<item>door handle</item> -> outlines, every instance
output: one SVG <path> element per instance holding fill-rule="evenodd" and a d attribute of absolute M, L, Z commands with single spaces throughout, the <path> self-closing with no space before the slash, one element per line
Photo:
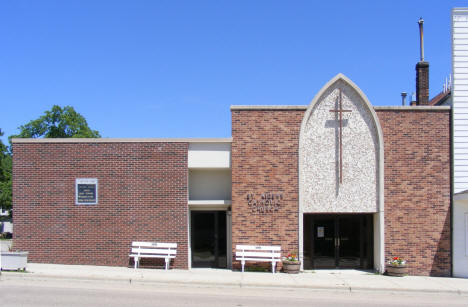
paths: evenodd
<path fill-rule="evenodd" d="M 335 247 L 337 248 L 340 247 L 340 238 L 335 238 L 334 243 L 335 243 Z"/>

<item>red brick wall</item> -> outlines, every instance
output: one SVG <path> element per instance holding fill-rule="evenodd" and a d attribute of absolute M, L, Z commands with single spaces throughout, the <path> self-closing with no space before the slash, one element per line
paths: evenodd
<path fill-rule="evenodd" d="M 411 275 L 431 275 L 446 276 L 450 275 L 451 254 L 450 249 L 450 112 L 406 111 L 379 110 L 377 113 L 383 130 L 385 146 L 385 239 L 386 243 L 385 260 L 393 256 L 400 256 L 408 259 Z M 236 244 L 281 244 L 284 253 L 298 249 L 298 146 L 300 127 L 304 110 L 232 110 L 232 232 L 233 251 Z M 246 198 L 248 193 L 255 193 L 257 198 L 263 192 L 282 193 L 284 198 L 281 209 L 274 213 L 252 213 L 249 209 Z"/>
<path fill-rule="evenodd" d="M 450 213 L 450 111 L 437 112 L 393 111 L 376 111 L 382 127 L 385 143 L 385 247 L 386 261 L 395 256 L 403 257 L 408 260 L 410 268 L 410 274 L 419 275 L 449 276 L 451 260 L 450 233 L 451 218 Z"/>
<path fill-rule="evenodd" d="M 157 241 L 178 243 L 178 253 L 173 265 L 178 268 L 187 268 L 188 245 L 187 226 L 187 143 L 14 143 L 13 148 L 13 171 L 14 249 L 29 250 L 29 262 L 103 265 L 128 266 L 131 241 Z M 98 178 L 98 205 L 75 205 L 75 178 Z"/>
<path fill-rule="evenodd" d="M 187 268 L 187 143 L 15 143 L 13 156 L 14 248 L 30 251 L 30 261 L 53 263 L 111 265 L 125 266 L 129 264 L 130 242 L 136 240 L 177 242 L 179 246 L 175 266 L 179 268 Z M 386 261 L 394 255 L 408 259 L 412 274 L 449 276 L 450 272 L 450 112 L 406 111 L 378 110 L 377 114 L 383 130 L 385 145 L 385 220 Z M 232 234 L 233 252 L 236 244 L 281 244 L 284 254 L 298 249 L 298 147 L 300 127 L 304 110 L 232 110 Z M 75 178 L 99 178 L 99 204 L 91 206 L 76 206 L 75 199 Z M 283 194 L 279 211 L 268 213 L 251 212 L 246 197 L 249 192 L 259 199 L 262 193 Z"/>
<path fill-rule="evenodd" d="M 244 111 L 232 110 L 232 117 L 232 243 L 234 252 L 236 244 L 264 245 L 282 245 L 282 254 L 293 251 L 298 251 L 298 149 L 300 126 L 304 111 L 298 110 L 268 110 Z M 261 194 L 268 192 L 277 194 L 281 193 L 283 197 L 279 210 L 271 213 L 264 213 L 252 212 L 246 199 L 248 193 L 254 193 L 255 198 L 260 199 Z"/>

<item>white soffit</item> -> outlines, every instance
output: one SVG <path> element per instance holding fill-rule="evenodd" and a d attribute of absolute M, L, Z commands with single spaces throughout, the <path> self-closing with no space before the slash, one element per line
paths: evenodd
<path fill-rule="evenodd" d="M 222 168 L 227 169 L 231 168 L 231 143 L 219 142 L 221 143 L 190 143 L 188 153 L 188 168 Z"/>

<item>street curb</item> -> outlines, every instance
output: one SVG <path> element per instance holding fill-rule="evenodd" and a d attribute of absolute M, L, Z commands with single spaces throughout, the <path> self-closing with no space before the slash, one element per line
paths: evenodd
<path fill-rule="evenodd" d="M 109 283 L 117 283 L 141 285 L 166 285 L 170 286 L 177 285 L 188 287 L 220 287 L 260 289 L 262 288 L 269 289 L 280 288 L 284 290 L 307 290 L 324 291 L 347 292 L 351 293 L 355 292 L 385 292 L 414 294 L 418 293 L 425 294 L 445 294 L 468 295 L 468 291 L 464 291 L 456 289 L 440 289 L 436 290 L 430 289 L 407 289 L 388 287 L 375 288 L 367 287 L 353 287 L 346 285 L 330 287 L 331 286 L 305 285 L 281 285 L 269 283 L 262 283 L 226 282 L 200 281 L 172 280 L 168 280 L 141 278 L 136 278 L 114 277 L 110 278 L 98 276 L 68 276 L 47 274 L 11 272 L 1 272 L 0 281 L 7 280 L 24 280 L 39 281 L 50 280 L 77 281 L 81 282 L 90 281 L 97 281 Z"/>

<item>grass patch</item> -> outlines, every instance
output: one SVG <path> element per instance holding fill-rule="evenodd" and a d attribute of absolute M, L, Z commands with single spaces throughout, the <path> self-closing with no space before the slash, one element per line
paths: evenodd
<path fill-rule="evenodd" d="M 24 269 L 21 269 L 17 270 L 3 270 L 0 272 L 5 272 L 20 273 L 30 273 L 30 272 Z"/>
<path fill-rule="evenodd" d="M 253 266 L 255 267 L 247 267 L 246 266 L 245 271 L 250 272 L 268 272 L 269 270 L 263 267 L 257 267 Z"/>

